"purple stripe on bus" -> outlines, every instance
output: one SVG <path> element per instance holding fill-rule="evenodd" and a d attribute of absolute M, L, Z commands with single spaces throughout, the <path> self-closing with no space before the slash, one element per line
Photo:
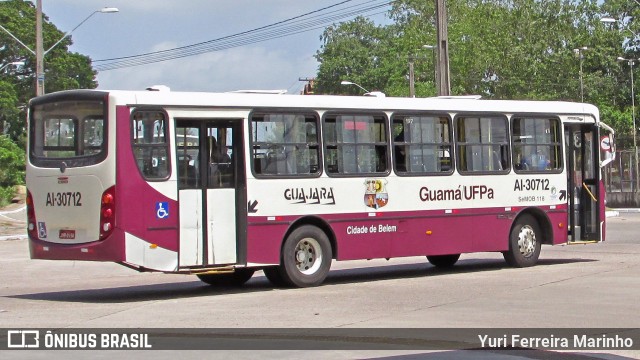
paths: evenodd
<path fill-rule="evenodd" d="M 112 234 L 106 240 L 79 244 L 58 244 L 35 239 L 31 239 L 30 244 L 30 249 L 32 258 L 37 259 L 64 260 L 106 261 L 113 262 L 122 262 L 125 260 L 124 237 L 124 232 L 116 228 Z"/>
<path fill-rule="evenodd" d="M 317 215 L 312 216 L 328 225 L 335 236 L 337 260 L 402 257 L 424 255 L 436 255 L 477 252 L 502 251 L 508 250 L 508 239 L 512 224 L 517 214 L 526 208 L 520 207 L 504 208 L 491 208 L 460 209 L 417 211 L 337 214 Z M 248 262 L 279 264 L 279 252 L 281 243 L 290 227 L 307 216 L 299 215 L 292 216 L 248 217 Z M 548 218 L 552 235 L 548 241 L 554 244 L 566 243 L 567 239 L 567 204 L 561 204 L 554 207 L 544 206 L 538 208 L 540 215 Z"/>
<path fill-rule="evenodd" d="M 131 130 L 130 109 L 125 106 L 117 106 L 117 139 L 118 147 L 116 165 L 116 226 L 145 241 L 171 251 L 178 251 L 178 202 L 167 197 L 154 189 L 143 179 L 137 166 L 131 143 Z M 157 203 L 166 203 L 168 207 L 168 216 L 161 218 L 157 215 Z"/>
<path fill-rule="evenodd" d="M 606 237 L 606 206 L 598 206 L 599 210 L 599 217 L 600 221 L 602 224 L 601 237 L 602 235 L 601 241 L 605 241 Z M 601 198 L 606 200 L 606 196 L 605 187 L 604 181 L 600 180 L 598 185 L 599 187 L 599 194 L 601 194 Z"/>

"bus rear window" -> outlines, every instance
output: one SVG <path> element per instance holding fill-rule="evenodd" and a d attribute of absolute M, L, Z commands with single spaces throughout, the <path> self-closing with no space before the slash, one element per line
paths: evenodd
<path fill-rule="evenodd" d="M 34 164 L 46 167 L 49 160 L 57 160 L 50 166 L 59 167 L 59 160 L 64 160 L 68 167 L 90 165 L 103 160 L 106 155 L 106 124 L 104 110 L 104 103 L 100 101 L 62 101 L 33 106 L 31 111 L 30 132 L 30 158 Z"/>

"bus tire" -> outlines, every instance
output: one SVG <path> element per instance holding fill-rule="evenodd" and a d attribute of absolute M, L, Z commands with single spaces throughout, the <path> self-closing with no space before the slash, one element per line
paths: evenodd
<path fill-rule="evenodd" d="M 263 271 L 265 275 L 265 276 L 271 283 L 273 285 L 277 287 L 285 287 L 289 284 L 288 283 L 283 277 L 280 272 L 280 267 L 278 266 L 272 266 L 264 268 L 263 267 Z"/>
<path fill-rule="evenodd" d="M 288 236 L 283 245 L 281 256 L 281 264 L 278 269 L 280 274 L 287 285 L 295 287 L 308 287 L 320 285 L 325 279 L 330 269 L 332 258 L 332 250 L 330 242 L 326 234 L 320 229 L 311 225 L 305 225 L 296 229 Z"/>
<path fill-rule="evenodd" d="M 541 231 L 538 223 L 532 215 L 525 214 L 517 218 L 510 232 L 509 245 L 509 250 L 503 253 L 504 258 L 509 265 L 515 267 L 528 267 L 536 264 L 540 254 L 541 248 Z"/>
<path fill-rule="evenodd" d="M 237 268 L 233 273 L 211 274 L 197 274 L 197 277 L 202 281 L 212 286 L 232 287 L 236 287 L 244 285 L 254 274 L 255 270 L 250 268 Z"/>
<path fill-rule="evenodd" d="M 450 254 L 448 255 L 440 255 L 426 256 L 429 263 L 438 268 L 449 268 L 453 267 L 460 257 L 460 254 Z"/>

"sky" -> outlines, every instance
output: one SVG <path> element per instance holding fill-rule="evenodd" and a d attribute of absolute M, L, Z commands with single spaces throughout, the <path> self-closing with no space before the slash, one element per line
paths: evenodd
<path fill-rule="evenodd" d="M 119 13 L 96 13 L 71 34 L 73 42 L 70 50 L 90 57 L 93 61 L 141 54 L 199 43 L 257 28 L 339 3 L 345 0 L 42 0 L 43 12 L 60 31 L 70 31 L 96 10 L 106 7 L 115 7 L 119 9 Z M 285 89 L 290 93 L 299 93 L 305 84 L 299 78 L 315 76 L 318 65 L 314 56 L 321 46 L 320 37 L 323 29 L 306 26 L 311 30 L 285 37 L 202 54 L 138 66 L 99 71 L 97 78 L 99 89 L 120 90 L 141 90 L 153 85 L 166 85 L 173 91 L 226 91 L 252 89 L 270 90 Z M 376 23 L 385 23 L 387 6 L 367 12 Z M 373 4 L 384 4 L 383 0 L 353 0 L 333 9 L 343 9 L 347 6 Z"/>

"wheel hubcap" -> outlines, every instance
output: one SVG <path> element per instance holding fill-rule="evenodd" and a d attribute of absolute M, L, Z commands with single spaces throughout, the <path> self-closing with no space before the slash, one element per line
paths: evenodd
<path fill-rule="evenodd" d="M 299 241 L 295 249 L 295 255 L 296 265 L 299 271 L 304 274 L 310 275 L 316 272 L 320 267 L 322 260 L 322 250 L 319 243 L 314 238 L 306 238 Z"/>
<path fill-rule="evenodd" d="M 520 230 L 518 237 L 518 244 L 520 253 L 526 257 L 530 257 L 535 252 L 536 244 L 536 236 L 535 232 L 531 226 L 525 224 Z"/>

